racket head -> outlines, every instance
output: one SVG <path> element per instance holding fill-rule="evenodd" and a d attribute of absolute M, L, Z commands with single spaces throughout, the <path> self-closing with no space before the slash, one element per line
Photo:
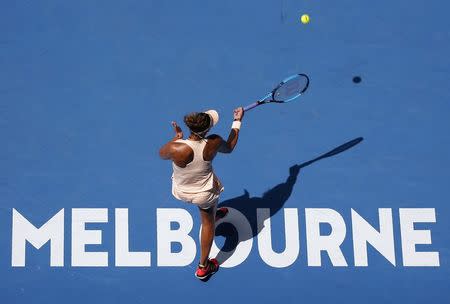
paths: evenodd
<path fill-rule="evenodd" d="M 272 91 L 271 96 L 271 102 L 286 103 L 292 101 L 297 98 L 301 95 L 308 89 L 309 83 L 309 77 L 305 74 L 295 74 L 285 79 Z"/>

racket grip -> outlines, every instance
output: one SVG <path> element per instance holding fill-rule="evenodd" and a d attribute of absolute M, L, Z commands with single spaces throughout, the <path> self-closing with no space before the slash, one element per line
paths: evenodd
<path fill-rule="evenodd" d="M 258 106 L 259 104 L 260 106 L 260 102 L 258 101 L 256 102 L 255 102 L 249 105 L 244 108 L 244 112 L 252 109 Z"/>

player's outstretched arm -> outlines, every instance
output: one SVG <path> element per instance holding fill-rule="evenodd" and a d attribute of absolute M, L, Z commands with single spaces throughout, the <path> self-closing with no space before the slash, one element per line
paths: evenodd
<path fill-rule="evenodd" d="M 218 152 L 225 153 L 231 153 L 234 149 L 238 141 L 241 124 L 244 115 L 244 111 L 242 107 L 241 107 L 234 110 L 234 121 L 228 138 L 227 141 L 222 140 L 221 144 L 218 150 Z"/>
<path fill-rule="evenodd" d="M 175 134 L 174 138 L 163 146 L 161 148 L 159 152 L 160 157 L 163 159 L 171 159 L 172 155 L 173 147 L 173 142 L 179 139 L 183 139 L 183 133 L 181 129 L 177 124 L 176 122 L 172 121 L 172 126 L 174 129 Z"/>

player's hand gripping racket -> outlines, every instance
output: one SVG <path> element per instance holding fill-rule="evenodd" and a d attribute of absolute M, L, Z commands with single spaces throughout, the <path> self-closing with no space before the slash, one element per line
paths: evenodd
<path fill-rule="evenodd" d="M 265 96 L 254 103 L 249 105 L 244 108 L 244 112 L 250 110 L 260 105 L 268 103 L 286 103 L 292 101 L 296 99 L 304 93 L 307 89 L 309 85 L 309 77 L 305 74 L 295 74 L 285 79 L 280 83 L 269 93 Z"/>

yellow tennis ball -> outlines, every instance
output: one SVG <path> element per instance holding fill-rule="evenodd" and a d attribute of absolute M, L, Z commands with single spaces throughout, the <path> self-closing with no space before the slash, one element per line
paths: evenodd
<path fill-rule="evenodd" d="M 310 19 L 309 15 L 305 14 L 301 16 L 301 21 L 304 25 L 305 24 L 309 23 Z"/>

